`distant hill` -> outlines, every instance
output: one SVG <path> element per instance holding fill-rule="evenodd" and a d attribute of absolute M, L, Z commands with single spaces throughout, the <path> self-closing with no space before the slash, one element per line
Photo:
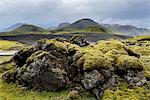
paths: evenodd
<path fill-rule="evenodd" d="M 0 36 L 5 36 L 14 35 L 18 35 L 31 34 L 47 34 L 50 32 L 48 30 L 34 25 L 28 24 L 22 24 L 22 25 L 10 31 L 6 32 L 0 32 Z"/>
<path fill-rule="evenodd" d="M 16 29 L 12 31 L 26 32 L 40 32 L 45 31 L 47 30 L 40 27 L 33 25 L 28 24 L 24 24 L 22 25 Z"/>
<path fill-rule="evenodd" d="M 109 30 L 113 33 L 116 34 L 120 34 L 133 36 L 138 35 L 150 35 L 150 29 L 142 28 L 138 28 L 134 26 L 130 25 L 126 25 L 112 24 L 113 25 L 109 24 L 101 24 L 101 25 Z"/>
<path fill-rule="evenodd" d="M 100 25 L 96 22 L 90 19 L 82 19 L 80 20 L 79 20 L 65 27 L 66 28 L 79 29 L 83 29 L 89 27 L 99 27 Z"/>
<path fill-rule="evenodd" d="M 61 32 L 91 32 L 104 33 L 108 33 L 107 29 L 106 29 L 102 26 L 100 25 L 96 22 L 90 19 L 81 19 L 71 24 L 69 23 L 63 23 L 59 25 L 57 29 L 51 31 L 56 33 Z"/>
<path fill-rule="evenodd" d="M 8 32 L 13 30 L 16 29 L 24 24 L 25 23 L 17 23 L 7 28 L 0 30 L 2 32 Z"/>
<path fill-rule="evenodd" d="M 57 26 L 58 29 L 66 27 L 70 25 L 70 23 L 66 22 L 62 23 Z"/>

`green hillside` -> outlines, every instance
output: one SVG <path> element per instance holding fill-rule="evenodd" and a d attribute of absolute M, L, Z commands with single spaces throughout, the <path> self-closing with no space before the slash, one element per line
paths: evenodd
<path fill-rule="evenodd" d="M 17 35 L 30 34 L 47 34 L 50 32 L 48 30 L 37 26 L 28 24 L 25 24 L 21 26 L 16 29 L 13 30 L 8 32 L 3 32 L 3 34 L 0 34 L 1 35 L 9 36 L 10 35 Z"/>
<path fill-rule="evenodd" d="M 42 32 L 47 30 L 42 28 L 41 28 L 37 26 L 26 24 L 23 25 L 18 28 L 12 31 L 18 31 L 31 32 Z"/>
<path fill-rule="evenodd" d="M 56 33 L 61 33 L 76 32 L 88 32 L 103 33 L 110 33 L 110 31 L 109 31 L 104 27 L 100 25 L 96 22 L 90 19 L 82 19 L 80 20 L 79 20 L 71 24 L 59 29 L 51 30 L 52 34 L 53 32 Z"/>

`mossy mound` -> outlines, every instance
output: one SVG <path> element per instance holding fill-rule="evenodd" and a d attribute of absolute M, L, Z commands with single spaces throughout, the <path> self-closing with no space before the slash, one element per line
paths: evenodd
<path fill-rule="evenodd" d="M 125 42 L 129 48 L 133 49 L 133 50 L 142 55 L 150 55 L 150 36 L 136 36 L 138 37 L 134 37 L 127 40 L 125 40 Z"/>
<path fill-rule="evenodd" d="M 143 70 L 143 66 L 141 62 L 138 58 L 132 56 L 124 55 L 120 55 L 122 56 L 118 57 L 116 67 L 117 69 L 121 70 L 130 69 L 134 69 L 132 70 L 136 69 Z"/>
<path fill-rule="evenodd" d="M 52 39 L 50 40 L 46 39 L 42 39 L 32 46 L 25 48 L 21 50 L 13 57 L 13 61 L 16 63 L 16 67 L 10 71 L 6 72 L 2 77 L 3 80 L 7 82 L 17 82 L 25 87 L 31 88 L 37 90 L 56 91 L 61 90 L 66 88 L 69 83 L 73 82 L 81 84 L 84 88 L 94 94 L 97 99 L 100 100 L 103 94 L 103 91 L 109 87 L 117 86 L 117 84 L 120 80 L 121 77 L 124 82 L 131 83 L 134 85 L 139 86 L 143 86 L 147 81 L 143 74 L 143 66 L 140 61 L 138 54 L 127 47 L 121 42 L 117 40 L 98 41 L 97 43 L 84 45 L 85 43 L 89 43 L 82 37 L 77 38 L 73 38 L 69 40 L 63 39 Z M 74 92 L 69 95 L 76 95 L 78 92 Z"/>

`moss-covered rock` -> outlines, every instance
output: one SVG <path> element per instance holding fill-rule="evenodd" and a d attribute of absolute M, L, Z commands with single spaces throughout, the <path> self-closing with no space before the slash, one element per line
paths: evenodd
<path fill-rule="evenodd" d="M 133 56 L 124 55 L 120 55 L 122 56 L 118 57 L 116 67 L 117 69 L 121 70 L 134 69 L 132 70 L 137 69 L 142 70 L 143 68 L 143 66 L 140 60 L 137 58 Z"/>
<path fill-rule="evenodd" d="M 68 100 L 81 100 L 81 98 L 78 91 L 75 90 L 71 90 L 73 91 L 69 92 L 67 99 Z"/>
<path fill-rule="evenodd" d="M 89 44 L 82 38 L 76 36 L 69 40 L 63 39 L 52 39 L 50 40 L 46 39 L 42 39 L 32 46 L 21 50 L 13 57 L 13 61 L 16 63 L 16 67 L 11 71 L 6 72 L 3 76 L 3 80 L 7 82 L 17 82 L 23 86 L 39 90 L 53 91 L 58 90 L 64 89 L 71 82 L 79 83 L 87 90 L 94 94 L 97 99 L 98 100 L 102 99 L 103 91 L 109 87 L 117 86 L 120 80 L 128 83 L 132 83 L 137 86 L 143 86 L 147 81 L 143 74 L 143 66 L 139 58 L 139 55 L 134 51 L 130 49 L 123 43 L 117 40 L 107 40 L 99 41 L 94 44 Z M 78 99 L 78 94 L 76 90 L 70 93 L 68 98 Z"/>
<path fill-rule="evenodd" d="M 70 43 L 76 44 L 82 47 L 85 46 L 89 45 L 89 42 L 85 39 L 84 38 L 82 35 L 75 35 L 70 39 Z"/>

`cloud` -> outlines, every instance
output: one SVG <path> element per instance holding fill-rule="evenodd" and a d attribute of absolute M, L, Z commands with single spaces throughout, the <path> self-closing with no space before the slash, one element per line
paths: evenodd
<path fill-rule="evenodd" d="M 150 1 L 148 0 L 0 0 L 0 17 L 1 15 L 0 22 L 0 27 L 5 27 L 18 22 L 32 23 L 35 24 L 55 25 L 64 21 L 68 21 L 72 22 L 81 18 L 91 18 L 94 20 L 101 22 L 113 23 L 128 24 L 133 24 L 142 27 L 150 27 L 150 23 L 146 23 L 149 21 L 150 17 Z"/>

